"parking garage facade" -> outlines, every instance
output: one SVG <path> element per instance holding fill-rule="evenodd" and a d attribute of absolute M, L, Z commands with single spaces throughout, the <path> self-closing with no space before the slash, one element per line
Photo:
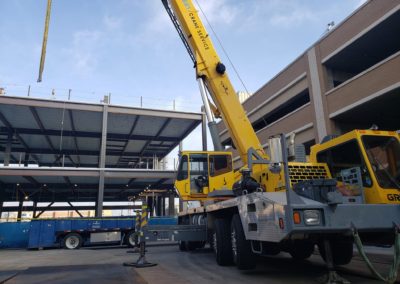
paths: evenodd
<path fill-rule="evenodd" d="M 296 144 L 304 144 L 307 152 L 313 144 L 320 142 L 327 135 L 342 134 L 354 129 L 365 129 L 375 125 L 384 130 L 400 130 L 400 113 L 398 109 L 400 102 L 400 3 L 395 0 L 382 1 L 372 0 L 367 2 L 333 29 L 326 34 L 288 66 L 274 77 L 243 103 L 245 109 L 253 127 L 265 148 L 268 137 L 280 133 L 296 133 Z M 232 146 L 232 142 L 222 121 L 218 125 L 221 140 L 225 146 Z M 235 169 L 242 163 L 233 149 L 235 156 Z"/>

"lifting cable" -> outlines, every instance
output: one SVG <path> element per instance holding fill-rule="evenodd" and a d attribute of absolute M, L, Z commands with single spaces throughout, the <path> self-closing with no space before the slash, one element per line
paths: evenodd
<path fill-rule="evenodd" d="M 240 75 L 235 66 L 231 60 L 222 43 L 222 42 L 215 31 L 213 27 L 209 21 L 206 15 L 197 0 L 195 0 L 197 5 L 198 6 L 206 21 L 214 35 L 218 42 L 223 52 L 227 58 L 234 71 L 236 75 L 240 81 L 247 94 L 250 94 Z"/>
<path fill-rule="evenodd" d="M 390 269 L 388 276 L 383 276 L 377 271 L 375 267 L 373 267 L 372 263 L 367 256 L 364 250 L 362 242 L 358 233 L 356 229 L 353 229 L 353 235 L 355 243 L 359 253 L 367 265 L 373 275 L 384 282 L 391 284 L 396 282 L 398 271 L 400 264 L 400 237 L 399 228 L 395 226 L 395 236 L 394 253 L 393 262 Z"/>

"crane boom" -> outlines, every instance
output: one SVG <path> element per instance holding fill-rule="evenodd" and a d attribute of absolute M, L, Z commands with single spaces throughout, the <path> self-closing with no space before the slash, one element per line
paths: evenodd
<path fill-rule="evenodd" d="M 196 76 L 203 79 L 208 90 L 228 130 L 234 144 L 237 149 L 244 164 L 247 164 L 247 154 L 249 149 L 253 149 L 262 156 L 267 157 L 256 134 L 238 98 L 235 90 L 228 76 L 225 71 L 225 67 L 222 63 L 203 24 L 193 3 L 191 0 L 162 0 L 189 53 L 195 65 L 196 71 Z"/>

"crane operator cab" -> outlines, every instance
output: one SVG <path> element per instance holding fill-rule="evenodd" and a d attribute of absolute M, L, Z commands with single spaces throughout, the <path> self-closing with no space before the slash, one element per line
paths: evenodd
<path fill-rule="evenodd" d="M 372 130 L 354 130 L 339 137 L 323 142 L 312 147 L 310 158 L 311 162 L 318 162 L 327 163 L 332 175 L 340 181 L 341 172 L 352 170 L 357 170 L 360 174 L 360 178 L 366 203 L 379 204 L 391 203 L 392 204 L 400 204 L 400 143 L 399 138 L 396 132 Z"/>
<path fill-rule="evenodd" d="M 185 151 L 181 155 L 176 179 L 175 183 L 175 187 L 178 192 L 181 199 L 185 201 L 196 200 L 203 201 L 209 199 L 209 193 L 218 190 L 226 190 L 231 189 L 234 182 L 234 176 L 231 152 L 222 152 L 214 151 L 210 152 L 202 151 L 193 151 L 189 152 Z"/>

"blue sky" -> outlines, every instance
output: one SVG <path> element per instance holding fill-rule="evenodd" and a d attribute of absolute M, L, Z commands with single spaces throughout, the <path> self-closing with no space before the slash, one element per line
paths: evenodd
<path fill-rule="evenodd" d="M 54 87 L 58 99 L 65 98 L 68 89 L 72 89 L 72 99 L 98 103 L 104 94 L 112 93 L 112 103 L 139 107 L 140 97 L 143 97 L 144 107 L 171 109 L 173 99 L 178 110 L 199 111 L 201 103 L 191 61 L 166 13 L 160 0 L 53 0 L 53 5 L 43 82 L 37 83 L 44 19 L 47 0 L 0 0 L 0 87 L 5 87 L 7 95 L 25 95 L 29 84 L 32 89 L 32 95 L 50 98 L 51 91 Z M 364 0 L 213 0 L 198 0 L 224 45 L 250 92 L 254 92 L 303 52 L 323 35 L 328 22 L 338 23 L 362 4 Z M 238 91 L 244 89 L 234 75 L 230 66 L 226 64 L 233 83 Z M 223 62 L 227 63 L 226 58 L 219 52 Z M 189 142 L 196 147 L 202 144 Z"/>

